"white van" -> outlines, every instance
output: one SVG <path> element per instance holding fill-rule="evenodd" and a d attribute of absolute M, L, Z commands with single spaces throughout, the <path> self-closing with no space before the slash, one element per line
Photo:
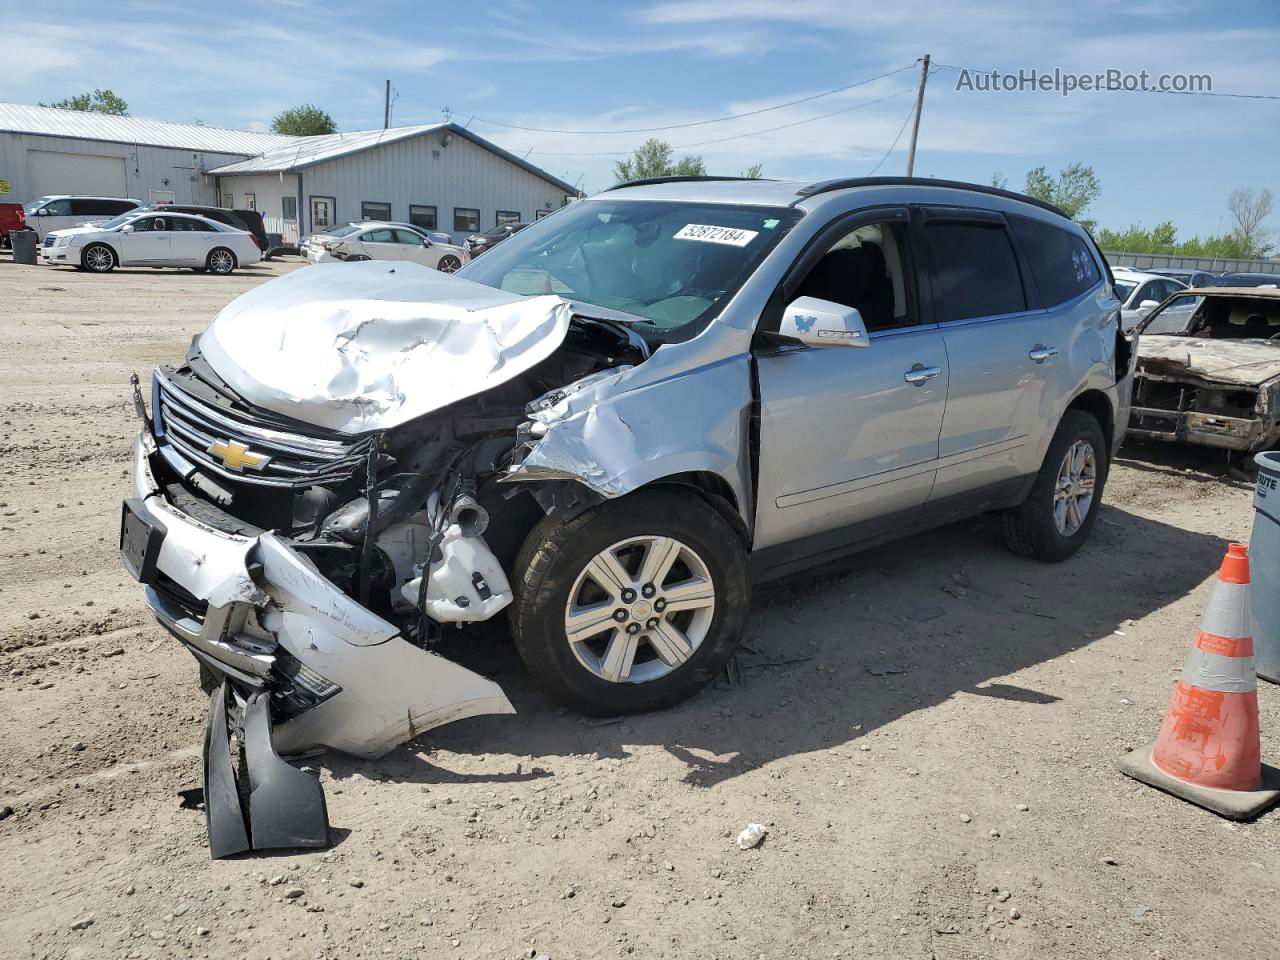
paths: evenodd
<path fill-rule="evenodd" d="M 42 244 L 48 233 L 60 229 L 72 227 L 87 221 L 110 219 L 143 206 L 141 202 L 133 199 L 62 195 L 41 197 L 29 203 L 24 207 L 27 227 L 36 232 Z"/>

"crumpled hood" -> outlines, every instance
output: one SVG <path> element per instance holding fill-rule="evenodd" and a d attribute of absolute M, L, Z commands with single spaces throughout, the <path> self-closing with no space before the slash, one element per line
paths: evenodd
<path fill-rule="evenodd" d="M 1143 335 L 1139 338 L 1138 355 L 1140 368 L 1157 367 L 1184 371 L 1210 381 L 1250 385 L 1257 385 L 1280 375 L 1280 343 L 1257 339 L 1211 339 L 1169 335 Z"/>
<path fill-rule="evenodd" d="M 505 382 L 545 359 L 564 341 L 573 308 L 558 296 L 521 297 L 410 262 L 321 263 L 260 285 L 225 307 L 199 339 L 200 352 L 221 378 L 248 401 L 297 420 L 351 434 L 390 428 Z"/>

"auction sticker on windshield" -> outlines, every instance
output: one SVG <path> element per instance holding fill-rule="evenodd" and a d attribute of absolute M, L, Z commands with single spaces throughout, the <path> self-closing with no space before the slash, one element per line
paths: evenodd
<path fill-rule="evenodd" d="M 757 231 L 746 230 L 712 225 L 688 224 L 680 229 L 674 236 L 675 239 L 683 239 L 745 247 L 758 235 Z"/>

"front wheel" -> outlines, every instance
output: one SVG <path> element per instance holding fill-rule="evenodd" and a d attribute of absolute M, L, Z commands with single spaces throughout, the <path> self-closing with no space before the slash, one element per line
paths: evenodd
<path fill-rule="evenodd" d="M 593 508 L 566 523 L 554 517 L 543 518 L 527 538 L 515 566 L 519 573 L 510 614 L 516 648 L 536 681 L 554 699 L 581 712 L 597 715 L 622 715 L 666 708 L 690 697 L 716 676 L 739 644 L 748 609 L 750 592 L 746 551 L 740 535 L 718 511 L 692 491 L 644 490 Z"/>
<path fill-rule="evenodd" d="M 1092 415 L 1080 410 L 1067 410 L 1058 427 L 1027 501 L 1003 514 L 1003 530 L 1007 545 L 1016 553 L 1047 561 L 1062 561 L 1073 555 L 1088 538 L 1099 509 L 1109 465 L 1104 435 L 1100 425 Z"/>
<path fill-rule="evenodd" d="M 441 272 L 448 273 L 452 273 L 461 268 L 461 262 L 458 257 L 451 255 L 444 255 L 438 262 L 437 267 Z"/>
<path fill-rule="evenodd" d="M 234 253 L 230 249 L 220 247 L 213 250 L 209 253 L 206 263 L 206 268 L 209 272 L 219 275 L 228 275 L 235 270 L 237 263 Z"/>
<path fill-rule="evenodd" d="M 117 264 L 115 253 L 110 247 L 100 244 L 92 244 L 85 249 L 82 255 L 82 265 L 91 272 L 104 273 L 109 272 L 114 269 Z"/>

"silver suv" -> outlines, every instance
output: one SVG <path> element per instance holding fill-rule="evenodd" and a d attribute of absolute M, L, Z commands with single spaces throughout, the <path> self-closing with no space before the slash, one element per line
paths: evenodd
<path fill-rule="evenodd" d="M 326 746 L 372 757 L 440 722 L 512 709 L 498 686 L 432 652 L 448 629 L 507 615 L 516 647 L 536 680 L 556 700 L 596 715 L 653 710 L 687 699 L 722 669 L 743 635 L 752 583 L 977 513 L 999 511 L 1010 547 L 1034 559 L 1064 561 L 1088 538 L 1128 412 L 1133 356 L 1105 260 L 1084 230 L 1053 207 L 995 189 L 942 181 L 885 178 L 805 183 L 678 178 L 628 184 L 572 205 L 522 231 L 452 277 L 404 263 L 320 264 L 259 286 L 224 309 L 178 368 L 157 369 L 135 449 L 133 492 L 123 508 L 122 554 L 161 623 L 189 648 L 233 710 L 268 694 L 276 745 L 288 752 Z"/>

